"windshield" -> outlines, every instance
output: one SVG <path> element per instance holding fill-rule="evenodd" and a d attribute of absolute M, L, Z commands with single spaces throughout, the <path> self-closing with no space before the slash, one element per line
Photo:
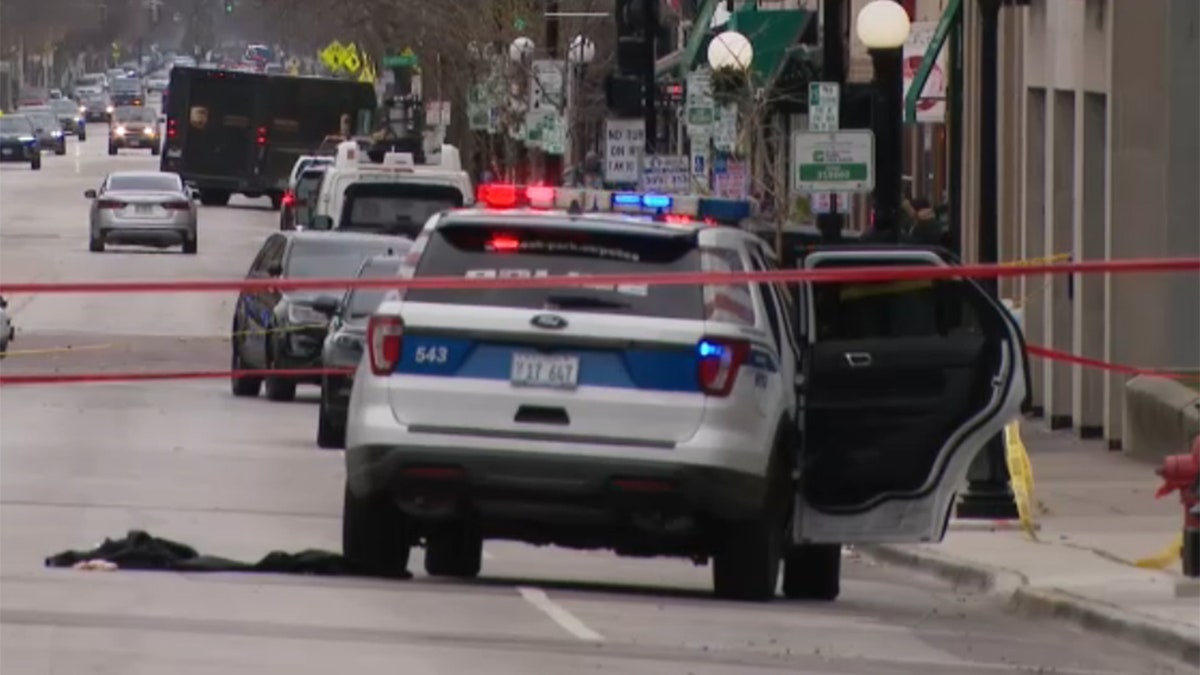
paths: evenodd
<path fill-rule="evenodd" d="M 351 291 L 347 303 L 349 318 L 360 318 L 368 316 L 375 311 L 391 289 L 362 288 Z M 359 278 L 370 279 L 394 277 L 398 275 L 401 264 L 401 258 L 390 258 L 383 260 L 376 260 L 367 264 L 359 274 Z M 407 252 L 409 245 L 396 248 L 396 253 L 401 255 Z"/>
<path fill-rule="evenodd" d="M 78 111 L 78 107 L 73 102 L 65 100 L 56 100 L 51 103 L 51 108 L 57 113 L 61 115 L 67 115 L 74 116 Z"/>
<path fill-rule="evenodd" d="M 290 278 L 301 278 L 318 279 L 337 278 L 342 279 L 354 277 L 365 259 L 370 257 L 395 253 L 399 244 L 385 241 L 377 243 L 361 240 L 350 241 L 340 240 L 337 236 L 326 239 L 316 240 L 299 240 L 294 242 L 286 264 L 286 276 Z"/>
<path fill-rule="evenodd" d="M 357 184 L 347 189 L 346 200 L 339 229 L 387 233 L 415 236 L 432 215 L 444 210 L 461 207 L 463 203 L 463 196 L 457 189 L 443 186 L 386 183 L 382 184 Z"/>
<path fill-rule="evenodd" d="M 684 272 L 697 272 L 700 268 L 698 246 L 691 233 L 640 233 L 552 228 L 508 227 L 501 225 L 447 225 L 434 232 L 418 264 L 415 276 L 457 276 L 479 279 Z M 702 319 L 705 315 L 700 287 L 675 285 L 622 284 L 585 287 L 457 290 L 445 289 L 413 289 L 406 293 L 407 301 L 475 305 L 506 307 L 585 310 L 669 318 Z"/>
<path fill-rule="evenodd" d="M 30 113 L 29 116 L 35 127 L 48 131 L 57 129 L 59 125 L 57 118 L 51 113 L 45 112 L 39 112 L 35 113 Z"/>
<path fill-rule="evenodd" d="M 33 128 L 29 119 L 21 116 L 4 116 L 0 118 L 0 133 L 9 134 L 32 134 Z"/>
<path fill-rule="evenodd" d="M 106 188 L 111 191 L 163 191 L 178 192 L 182 190 L 178 177 L 173 174 L 148 174 L 141 174 L 111 175 Z"/>
<path fill-rule="evenodd" d="M 113 114 L 116 120 L 126 122 L 153 122 L 156 118 L 155 112 L 152 108 L 128 106 L 116 108 Z"/>
<path fill-rule="evenodd" d="M 297 200 L 305 202 L 314 201 L 316 197 L 322 181 L 323 173 L 317 172 L 303 173 L 297 183 L 295 192 Z"/>
<path fill-rule="evenodd" d="M 92 86 L 101 85 L 104 80 L 104 75 L 93 74 L 91 75 L 85 75 L 77 79 L 78 86 Z"/>
<path fill-rule="evenodd" d="M 141 90 L 141 85 L 140 81 L 130 78 L 115 79 L 110 86 L 113 92 L 130 92 L 135 93 Z"/>

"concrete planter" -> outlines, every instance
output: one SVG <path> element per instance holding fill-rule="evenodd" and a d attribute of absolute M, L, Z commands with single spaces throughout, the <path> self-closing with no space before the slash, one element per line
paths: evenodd
<path fill-rule="evenodd" d="M 1130 455 L 1157 462 L 1167 455 L 1187 453 L 1194 438 L 1200 434 L 1200 392 L 1182 383 L 1165 378 L 1152 376 L 1139 376 L 1127 381 L 1124 413 L 1125 445 Z"/>

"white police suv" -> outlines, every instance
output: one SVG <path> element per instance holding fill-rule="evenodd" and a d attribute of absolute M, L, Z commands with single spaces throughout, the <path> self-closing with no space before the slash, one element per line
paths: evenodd
<path fill-rule="evenodd" d="M 774 270 L 771 249 L 756 235 L 705 221 L 735 218 L 739 205 L 725 200 L 489 185 L 479 189 L 480 208 L 445 211 L 427 221 L 402 270 L 402 277 L 451 277 L 480 283 L 470 288 L 410 288 L 381 303 L 368 323 L 367 352 L 354 379 L 348 415 L 343 539 L 345 555 L 365 572 L 387 576 L 406 568 L 411 545 L 425 544 L 425 570 L 432 575 L 471 577 L 480 573 L 483 539 L 502 539 L 617 552 L 629 556 L 676 556 L 711 562 L 717 597 L 763 601 L 775 595 L 782 566 L 785 596 L 831 600 L 838 595 L 842 543 L 939 541 L 968 466 L 984 444 L 1018 413 L 1025 396 L 1025 351 L 1020 331 L 1006 310 L 971 280 L 785 283 L 734 281 L 727 273 Z M 932 250 L 859 247 L 815 250 L 803 259 L 808 268 L 948 265 Z M 609 284 L 491 288 L 488 280 L 625 274 Z M 707 275 L 703 284 L 646 284 L 643 274 Z"/>

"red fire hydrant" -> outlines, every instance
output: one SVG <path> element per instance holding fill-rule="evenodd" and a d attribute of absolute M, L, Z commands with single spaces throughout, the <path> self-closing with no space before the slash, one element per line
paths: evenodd
<path fill-rule="evenodd" d="M 1164 458 L 1162 467 L 1155 472 L 1164 479 L 1164 483 L 1155 494 L 1157 499 L 1176 491 L 1180 492 L 1180 500 L 1184 507 L 1184 521 L 1182 559 L 1183 574 L 1193 578 L 1200 577 L 1200 435 L 1193 442 L 1190 454 L 1173 455 Z"/>

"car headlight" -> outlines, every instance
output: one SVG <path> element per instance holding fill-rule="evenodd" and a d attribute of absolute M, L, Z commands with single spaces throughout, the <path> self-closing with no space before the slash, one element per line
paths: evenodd
<path fill-rule="evenodd" d="M 288 308 L 288 318 L 290 323 L 295 324 L 309 324 L 322 325 L 328 322 L 327 316 L 309 306 L 298 304 L 290 304 Z"/>
<path fill-rule="evenodd" d="M 36 139 L 32 136 L 21 136 L 17 139 L 23 143 L 33 143 Z"/>
<path fill-rule="evenodd" d="M 79 108 L 79 112 L 81 115 L 86 114 L 87 110 L 86 106 L 82 106 Z"/>
<path fill-rule="evenodd" d="M 117 126 L 114 131 L 115 135 L 120 136 L 124 136 L 127 132 L 126 128 L 122 126 Z"/>
<path fill-rule="evenodd" d="M 151 137 L 155 135 L 155 130 L 149 127 L 145 127 L 143 130 L 143 134 L 146 136 L 150 136 Z"/>
<path fill-rule="evenodd" d="M 60 129 L 56 129 L 58 130 L 53 130 L 51 133 L 52 136 L 57 138 L 63 136 L 63 131 Z"/>
<path fill-rule="evenodd" d="M 106 113 L 111 114 L 115 111 L 113 106 L 107 106 L 105 110 L 106 110 Z"/>

